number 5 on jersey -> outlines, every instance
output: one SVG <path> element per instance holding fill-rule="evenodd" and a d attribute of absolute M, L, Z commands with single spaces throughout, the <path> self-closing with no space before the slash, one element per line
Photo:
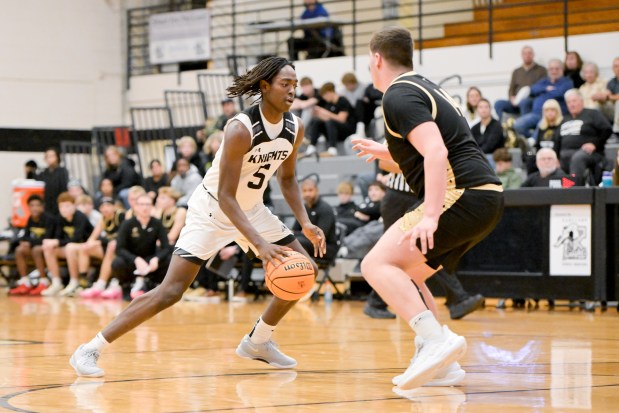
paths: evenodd
<path fill-rule="evenodd" d="M 264 164 L 252 175 L 258 179 L 257 183 L 252 181 L 248 182 L 248 186 L 249 188 L 258 190 L 261 189 L 266 177 L 263 173 L 260 172 L 262 168 L 269 170 L 271 166 L 270 164 Z"/>

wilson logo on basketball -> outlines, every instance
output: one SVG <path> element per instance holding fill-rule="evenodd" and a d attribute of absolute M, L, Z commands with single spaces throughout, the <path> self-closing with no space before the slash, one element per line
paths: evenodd
<path fill-rule="evenodd" d="M 310 270 L 311 268 L 311 264 L 307 263 L 297 262 L 298 263 L 288 264 L 284 266 L 284 271 L 288 271 L 296 269 L 302 270 L 305 269 Z"/>

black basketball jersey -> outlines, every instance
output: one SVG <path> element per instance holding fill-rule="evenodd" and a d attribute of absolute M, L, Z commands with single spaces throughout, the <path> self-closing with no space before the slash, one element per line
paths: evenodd
<path fill-rule="evenodd" d="M 448 152 L 448 188 L 470 188 L 490 183 L 500 185 L 500 181 L 491 167 L 474 139 L 457 103 L 441 88 L 415 72 L 408 72 L 395 79 L 384 93 L 383 106 L 386 138 L 391 156 L 399 165 L 410 187 L 421 199 L 424 195 L 424 158 L 406 138 L 415 127 L 426 122 L 436 122 Z"/>
<path fill-rule="evenodd" d="M 101 236 L 102 239 L 109 241 L 116 239 L 118 231 L 121 225 L 125 218 L 125 213 L 119 210 L 116 210 L 112 218 L 108 219 L 103 218 L 103 230 Z"/>

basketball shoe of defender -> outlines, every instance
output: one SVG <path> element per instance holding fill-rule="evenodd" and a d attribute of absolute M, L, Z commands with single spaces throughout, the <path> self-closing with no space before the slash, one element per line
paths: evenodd
<path fill-rule="evenodd" d="M 464 379 L 466 374 L 458 362 L 454 362 L 449 365 L 439 370 L 432 379 L 423 385 L 425 387 L 444 387 L 453 386 L 459 383 Z M 414 363 L 421 347 L 423 346 L 423 339 L 419 336 L 415 336 L 415 345 L 416 351 L 411 361 L 410 366 Z M 397 386 L 405 374 L 400 375 L 396 376 L 392 379 L 392 383 Z"/>
<path fill-rule="evenodd" d="M 96 365 L 101 352 L 95 350 L 91 350 L 85 349 L 82 343 L 70 358 L 70 363 L 76 372 L 78 376 L 85 377 L 104 377 L 104 371 Z"/>
<path fill-rule="evenodd" d="M 433 340 L 424 340 L 423 344 L 414 358 L 413 362 L 404 373 L 399 381 L 398 385 L 401 389 L 406 390 L 415 388 L 427 383 L 437 375 L 439 371 L 449 366 L 463 356 L 466 350 L 466 341 L 463 337 L 451 332 L 447 326 L 443 326 L 443 333 L 441 337 Z"/>
<path fill-rule="evenodd" d="M 236 354 L 240 357 L 264 362 L 274 367 L 282 369 L 293 368 L 297 365 L 297 361 L 281 352 L 275 342 L 271 340 L 261 344 L 255 344 L 251 342 L 249 335 L 245 335 L 236 350 Z"/>

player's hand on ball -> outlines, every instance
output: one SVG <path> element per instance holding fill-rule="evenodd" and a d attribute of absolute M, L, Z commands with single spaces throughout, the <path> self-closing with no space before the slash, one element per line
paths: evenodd
<path fill-rule="evenodd" d="M 323 257 L 326 253 L 326 238 L 322 230 L 318 226 L 310 225 L 303 228 L 303 233 L 312 243 L 314 247 L 314 257 Z"/>
<path fill-rule="evenodd" d="M 419 239 L 421 249 L 421 253 L 425 255 L 430 250 L 434 248 L 434 239 L 433 235 L 438 226 L 438 222 L 430 218 L 424 217 L 421 221 L 410 230 L 403 234 L 398 243 L 399 246 L 408 239 L 411 251 L 416 248 L 417 239 Z"/>
<path fill-rule="evenodd" d="M 290 247 L 281 246 L 264 242 L 264 244 L 256 247 L 258 249 L 259 257 L 262 261 L 264 266 L 268 262 L 275 266 L 278 263 L 275 261 L 282 261 L 288 256 L 287 251 L 292 251 Z"/>

